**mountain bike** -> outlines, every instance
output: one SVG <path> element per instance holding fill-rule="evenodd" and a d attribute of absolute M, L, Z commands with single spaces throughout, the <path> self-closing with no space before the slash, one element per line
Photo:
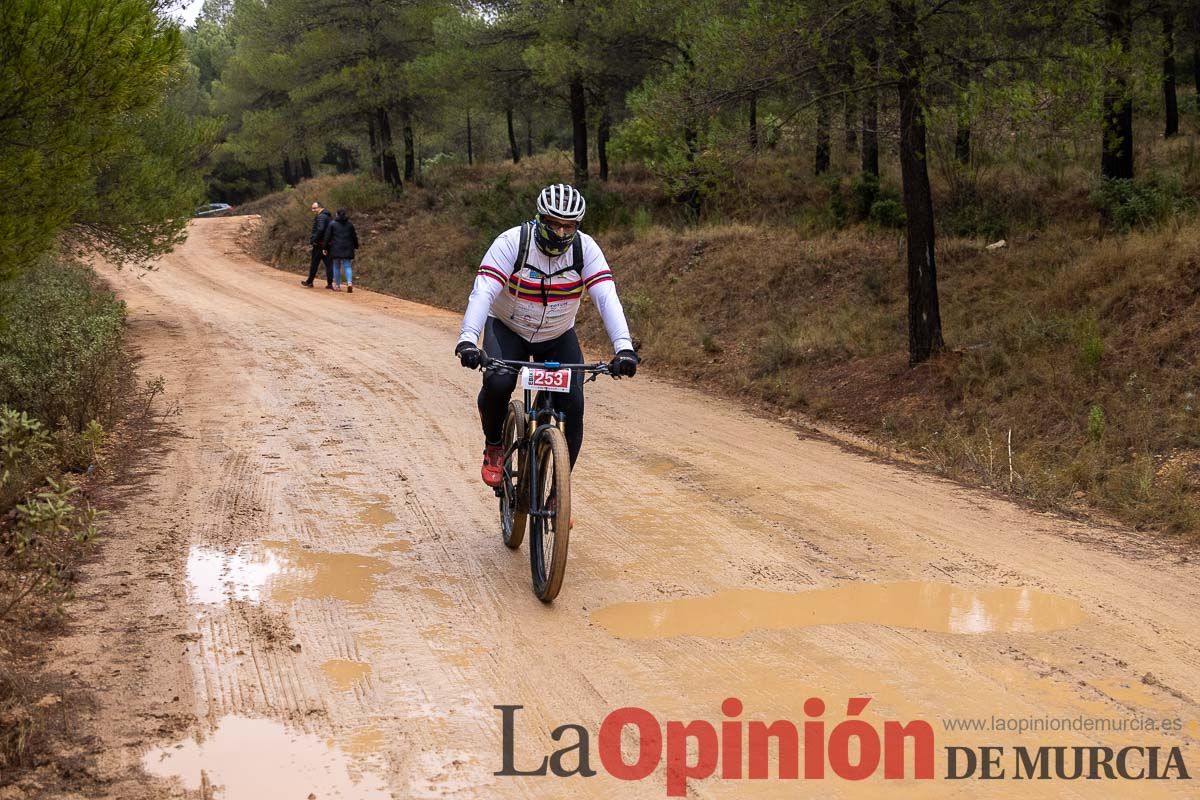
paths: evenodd
<path fill-rule="evenodd" d="M 502 484 L 494 490 L 498 498 L 502 538 L 507 547 L 517 550 L 523 541 L 528 525 L 530 536 L 530 561 L 534 594 L 548 604 L 558 595 L 564 579 L 571 523 L 570 460 L 563 428 L 565 415 L 553 407 L 553 393 L 569 392 L 573 380 L 593 381 L 600 375 L 612 375 L 608 363 L 570 364 L 492 359 L 485 357 L 482 369 L 517 373 L 524 400 L 511 399 L 504 424 L 502 443 L 504 454 Z"/>

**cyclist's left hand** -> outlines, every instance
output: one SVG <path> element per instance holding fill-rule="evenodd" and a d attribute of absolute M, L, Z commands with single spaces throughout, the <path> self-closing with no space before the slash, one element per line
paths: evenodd
<path fill-rule="evenodd" d="M 632 350 L 625 349 L 618 352 L 610 363 L 609 368 L 612 375 L 622 377 L 633 377 L 636 373 L 639 360 L 635 352 Z"/>

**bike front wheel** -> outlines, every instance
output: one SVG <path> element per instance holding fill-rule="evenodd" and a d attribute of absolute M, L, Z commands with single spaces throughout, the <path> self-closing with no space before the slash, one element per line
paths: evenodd
<path fill-rule="evenodd" d="M 544 425 L 534 432 L 534 469 L 530 471 L 532 486 L 530 498 L 530 546 L 531 568 L 534 593 L 544 602 L 550 602 L 559 594 L 565 574 L 569 537 L 571 512 L 570 503 L 570 463 L 567 445 L 562 431 L 551 425 Z"/>

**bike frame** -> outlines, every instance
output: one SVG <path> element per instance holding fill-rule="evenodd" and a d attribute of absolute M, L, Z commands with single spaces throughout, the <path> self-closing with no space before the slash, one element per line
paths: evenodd
<path fill-rule="evenodd" d="M 553 408 L 553 392 L 540 391 L 535 401 L 532 389 L 523 388 L 523 397 L 526 419 L 524 429 L 504 453 L 503 463 L 508 464 L 511 455 L 519 449 L 525 450 L 525 462 L 528 472 L 523 482 L 520 475 L 511 475 L 506 467 L 504 474 L 507 486 L 497 489 L 497 494 L 511 487 L 514 502 L 523 493 L 527 493 L 527 515 L 547 519 L 552 513 L 537 506 L 535 488 L 539 478 L 536 451 L 537 432 L 546 424 L 561 428 L 565 418 L 564 413 Z M 518 373 L 520 369 L 527 367 L 556 371 L 565 369 L 588 375 L 583 382 L 590 382 L 600 375 L 610 373 L 608 364 L 603 362 L 570 364 L 551 361 L 543 362 L 496 359 L 489 359 L 481 365 L 485 371 L 489 369 Z"/>

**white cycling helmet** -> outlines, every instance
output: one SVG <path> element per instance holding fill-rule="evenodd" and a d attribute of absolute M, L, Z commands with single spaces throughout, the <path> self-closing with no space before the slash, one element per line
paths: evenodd
<path fill-rule="evenodd" d="M 586 203 L 581 193 L 572 186 L 564 184 L 554 184 L 544 188 L 540 193 L 537 199 L 537 210 L 539 214 L 566 220 L 580 221 L 584 216 L 586 208 Z"/>

